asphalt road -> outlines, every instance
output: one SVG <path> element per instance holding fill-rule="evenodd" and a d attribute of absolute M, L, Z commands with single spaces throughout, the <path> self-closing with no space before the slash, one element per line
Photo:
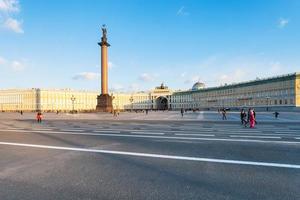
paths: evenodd
<path fill-rule="evenodd" d="M 300 123 L 274 123 L 260 124 L 254 129 L 245 128 L 236 123 L 218 123 L 171 121 L 158 122 L 146 121 L 110 121 L 74 120 L 46 121 L 40 125 L 30 120 L 0 120 L 0 200 L 15 199 L 144 199 L 264 199 L 300 199 Z"/>

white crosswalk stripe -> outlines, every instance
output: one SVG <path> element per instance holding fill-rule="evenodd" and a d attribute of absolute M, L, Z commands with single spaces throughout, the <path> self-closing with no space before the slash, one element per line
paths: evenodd
<path fill-rule="evenodd" d="M 274 139 L 281 139 L 281 137 L 275 136 L 258 136 L 244 135 L 230 135 L 230 137 L 235 138 L 259 138 Z"/>

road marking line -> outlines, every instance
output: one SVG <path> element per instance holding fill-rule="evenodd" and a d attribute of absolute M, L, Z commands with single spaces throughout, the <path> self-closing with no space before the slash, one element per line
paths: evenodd
<path fill-rule="evenodd" d="M 287 131 L 276 131 L 272 134 L 266 134 L 262 132 L 264 130 L 259 131 L 253 130 L 222 130 L 225 132 L 220 132 L 220 130 L 215 130 L 202 129 L 198 130 L 163 130 L 164 133 L 183 133 L 196 134 L 201 133 L 203 134 L 208 133 L 208 134 L 212 133 L 217 132 L 221 134 L 230 134 L 249 133 L 256 135 L 256 134 L 269 135 L 276 135 L 278 132 L 278 135 L 283 134 L 288 134 L 292 135 L 294 133 L 295 136 L 297 136 L 297 130 Z M 137 131 L 145 132 L 149 132 L 156 131 L 154 130 L 150 130 L 144 129 L 140 130 L 126 129 L 103 129 L 99 130 L 93 130 L 93 132 L 98 132 L 96 131 L 103 132 L 108 132 L 117 133 L 121 131 L 127 131 L 132 132 L 130 131 L 139 132 Z M 62 131 L 74 131 L 83 132 L 87 131 L 90 129 L 86 128 L 88 129 L 59 129 Z M 33 128 L 32 130 L 36 131 L 43 130 L 48 130 L 50 131 L 54 129 L 52 128 Z M 9 128 L 5 130 L 27 130 L 24 128 Z M 159 131 L 159 130 L 155 130 L 157 131 Z"/>
<path fill-rule="evenodd" d="M 231 131 L 236 132 L 261 132 L 261 130 L 252 130 L 248 128 L 238 129 L 239 128 L 233 129 L 228 129 L 224 128 L 226 129 L 215 129 L 219 131 L 224 131 L 233 132 Z"/>
<path fill-rule="evenodd" d="M 120 131 L 112 130 L 95 130 L 97 131 L 93 131 L 91 132 L 100 133 L 120 133 Z"/>
<path fill-rule="evenodd" d="M 154 132 L 150 132 L 138 131 L 133 131 L 129 133 L 136 134 L 149 134 L 152 135 L 150 134 L 157 135 L 164 135 L 165 133 Z"/>
<path fill-rule="evenodd" d="M 0 130 L 0 132 L 10 131 L 11 132 L 26 132 L 33 133 L 31 132 L 38 133 L 58 134 L 75 135 L 85 135 L 98 136 L 119 137 L 125 137 L 146 138 L 165 139 L 186 140 L 194 140 L 209 141 L 213 141 L 234 142 L 241 142 L 264 143 L 285 144 L 300 144 L 300 142 L 296 141 L 270 141 L 266 140 L 246 139 L 235 139 L 215 138 L 209 138 L 189 137 L 179 137 L 173 136 L 175 137 L 148 135 L 138 135 L 118 134 L 119 132 L 110 132 L 112 133 L 116 133 L 116 134 L 104 133 L 108 131 L 103 131 L 103 133 L 90 133 L 68 132 L 48 131 L 37 131 L 17 130 L 19 131 L 11 130 Z"/>
<path fill-rule="evenodd" d="M 273 136 L 258 136 L 244 135 L 230 135 L 230 137 L 243 138 L 259 138 L 274 139 L 281 139 L 281 137 Z"/>
<path fill-rule="evenodd" d="M 289 131 L 275 131 L 275 133 L 284 133 L 282 134 L 287 133 L 299 133 L 300 131 L 297 131 L 291 130 Z"/>
<path fill-rule="evenodd" d="M 34 128 L 31 130 L 40 131 L 38 130 L 44 131 L 48 131 L 46 130 L 51 131 L 54 129 L 52 128 Z"/>
<path fill-rule="evenodd" d="M 38 130 L 17 130 L 11 129 L 8 129 L 4 130 L 0 130 L 0 132 L 14 132 L 21 133 L 19 132 L 30 133 L 50 133 L 50 131 Z M 72 133 L 70 132 L 63 132 L 55 131 L 51 131 L 51 133 Z"/>
<path fill-rule="evenodd" d="M 237 139 L 233 139 L 215 138 L 207 138 L 189 137 L 175 137 L 161 136 L 143 135 L 136 135 L 118 134 L 108 134 L 102 133 L 104 134 L 97 134 L 100 136 L 119 137 L 128 137 L 143 138 L 147 138 L 166 139 L 172 139 L 189 140 L 193 140 L 212 141 L 219 141 L 238 142 L 244 142 L 263 143 L 269 143 L 286 144 L 300 144 L 300 142 L 286 141 L 271 141 L 261 140 Z"/>
<path fill-rule="evenodd" d="M 131 129 L 104 129 L 98 131 L 121 131 L 136 132 L 148 132 L 159 131 L 163 131 L 165 133 L 187 133 L 185 132 L 194 133 L 209 133 L 213 132 L 213 130 L 211 131 L 196 131 L 180 130 L 156 130 L 152 129 L 152 130 L 143 129 L 139 130 Z M 93 132 L 95 132 L 99 130 L 93 130 Z"/>
<path fill-rule="evenodd" d="M 259 133 L 254 133 L 250 135 L 255 136 L 295 136 L 295 137 L 299 135 L 296 134 L 277 134 L 273 133 L 275 134 L 262 133 L 258 134 Z M 229 134 L 234 135 L 245 135 L 245 133 L 220 133 L 218 134 L 225 135 L 231 135 Z"/>
<path fill-rule="evenodd" d="M 90 135 L 101 136 L 104 134 L 90 133 L 74 132 L 69 132 L 53 131 L 45 131 L 29 130 L 0 130 L 0 132 L 7 132 L 5 131 L 12 132 L 16 132 L 18 133 L 22 132 L 27 133 L 41 133 L 54 134 L 58 134 L 75 135 Z M 103 131 L 103 133 L 108 133 L 106 132 L 113 133 L 120 133 L 120 131 Z"/>
<path fill-rule="evenodd" d="M 244 133 L 246 134 L 242 133 L 228 133 L 223 135 L 240 135 L 247 136 L 245 135 L 258 136 L 277 136 L 286 137 L 284 136 L 292 137 L 292 136 L 296 137 L 299 135 L 293 134 L 281 134 L 273 133 L 275 134 L 269 133 L 271 134 L 265 133 L 256 134 L 252 134 Z"/>
<path fill-rule="evenodd" d="M 254 166 L 272 167 L 285 168 L 300 169 L 300 165 L 292 164 L 275 163 L 250 161 L 232 160 L 219 159 L 209 158 L 194 157 L 182 156 L 169 155 L 159 154 L 144 153 L 132 152 L 120 151 L 106 150 L 94 149 L 80 148 L 66 147 L 58 146 L 40 145 L 34 144 L 16 143 L 4 142 L 0 142 L 0 145 L 17 146 L 25 147 L 38 148 L 46 149 L 63 150 L 71 151 L 88 152 L 95 153 L 110 154 L 123 155 L 140 157 L 159 158 L 165 159 L 182 160 L 188 161 L 209 162 L 227 164 L 249 165 Z"/>
<path fill-rule="evenodd" d="M 22 130 L 26 128 L 21 128 L 9 127 L 9 129 L 16 130 Z"/>
<path fill-rule="evenodd" d="M 188 134 L 190 133 L 183 134 L 179 133 L 174 135 L 185 136 L 204 136 L 213 137 L 216 135 L 212 134 Z"/>
<path fill-rule="evenodd" d="M 62 131 L 69 131 L 82 132 L 86 130 L 78 129 L 59 129 Z"/>

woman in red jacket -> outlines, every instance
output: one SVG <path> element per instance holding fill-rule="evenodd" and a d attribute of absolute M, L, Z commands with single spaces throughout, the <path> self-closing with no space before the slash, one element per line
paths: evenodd
<path fill-rule="evenodd" d="M 42 113 L 40 112 L 38 112 L 36 118 L 37 118 L 37 122 L 40 123 L 42 122 Z"/>

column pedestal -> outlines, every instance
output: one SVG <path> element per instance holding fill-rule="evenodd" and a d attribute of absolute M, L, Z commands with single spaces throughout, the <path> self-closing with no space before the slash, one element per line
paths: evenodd
<path fill-rule="evenodd" d="M 97 97 L 97 102 L 96 111 L 101 112 L 112 112 L 113 109 L 112 104 L 112 97 L 108 94 L 102 94 L 98 96 Z"/>

